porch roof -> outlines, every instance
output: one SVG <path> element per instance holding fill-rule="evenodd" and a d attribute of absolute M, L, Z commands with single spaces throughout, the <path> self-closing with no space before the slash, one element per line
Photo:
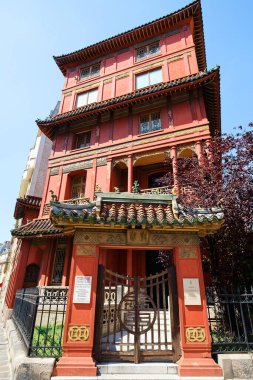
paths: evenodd
<path fill-rule="evenodd" d="M 39 197 L 27 195 L 23 199 L 22 197 L 18 198 L 17 198 L 15 207 L 14 216 L 15 219 L 19 219 L 19 218 L 23 217 L 23 210 L 26 208 L 34 209 L 39 210 L 41 203 L 41 197 Z"/>
<path fill-rule="evenodd" d="M 48 235 L 62 235 L 64 231 L 63 230 L 62 228 L 54 226 L 50 219 L 36 219 L 11 231 L 12 236 L 14 236 L 20 238 L 31 237 L 36 236 L 38 237 Z"/>
<path fill-rule="evenodd" d="M 68 226 L 91 228 L 97 227 L 110 228 L 120 228 L 122 229 L 139 227 L 144 228 L 169 229 L 182 229 L 206 234 L 215 232 L 221 226 L 224 216 L 223 210 L 219 208 L 212 208 L 208 209 L 198 208 L 186 208 L 177 203 L 177 196 L 170 194 L 109 193 L 96 193 L 97 201 L 79 205 L 67 204 L 63 202 L 51 202 L 51 219 L 53 224 L 64 228 Z"/>

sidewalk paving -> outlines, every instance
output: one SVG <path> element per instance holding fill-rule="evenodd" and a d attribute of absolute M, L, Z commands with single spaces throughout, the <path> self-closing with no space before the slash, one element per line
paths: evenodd
<path fill-rule="evenodd" d="M 8 343 L 6 335 L 3 327 L 1 323 L 0 324 L 0 380 L 12 380 L 11 369 L 9 356 L 8 351 Z"/>

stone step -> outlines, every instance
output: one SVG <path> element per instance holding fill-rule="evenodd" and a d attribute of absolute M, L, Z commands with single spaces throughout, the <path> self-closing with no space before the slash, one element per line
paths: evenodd
<path fill-rule="evenodd" d="M 177 374 L 178 370 L 177 369 L 177 365 L 173 363 L 154 363 L 150 362 L 148 363 L 142 363 L 138 364 L 130 363 L 102 363 L 97 365 L 98 369 L 98 373 L 102 375 L 117 374 L 148 374 L 146 375 L 153 374 Z"/>
<path fill-rule="evenodd" d="M 145 374 L 112 374 L 108 375 L 103 374 L 105 375 L 95 376 L 88 376 L 84 377 L 80 376 L 72 376 L 74 377 L 69 376 L 65 376 L 51 377 L 51 380 L 180 380 L 180 378 L 178 375 L 168 374 L 153 374 L 149 375 Z"/>

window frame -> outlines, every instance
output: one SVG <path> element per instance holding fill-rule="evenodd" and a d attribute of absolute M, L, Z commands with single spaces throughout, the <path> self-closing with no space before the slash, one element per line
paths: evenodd
<path fill-rule="evenodd" d="M 75 175 L 71 177 L 70 190 L 70 195 L 71 199 L 75 199 L 84 198 L 85 196 L 86 183 L 87 177 L 86 173 L 84 174 Z M 73 196 L 73 186 L 79 187 L 78 186 L 82 188 L 83 192 L 82 192 L 77 196 Z M 80 183 L 78 183 L 74 184 L 74 180 L 76 180 L 77 179 L 81 179 Z M 80 195 L 83 194 L 82 196 Z"/>
<path fill-rule="evenodd" d="M 162 66 L 158 66 L 158 67 L 147 70 L 143 72 L 136 73 L 135 76 L 135 90 L 137 90 L 157 84 L 163 82 L 163 75 Z M 150 84 L 150 73 L 154 72 L 159 70 L 161 74 L 161 81 Z M 137 78 L 141 76 L 142 75 L 146 75 L 144 74 L 148 75 L 148 84 L 144 86 L 140 87 L 137 87 Z"/>
<path fill-rule="evenodd" d="M 92 65 L 80 67 L 79 72 L 79 80 L 84 80 L 90 78 L 97 77 L 95 76 L 100 76 L 101 62 L 97 63 Z M 86 76 L 82 76 L 82 71 L 84 71 L 85 70 L 89 70 L 89 74 Z M 98 67 L 98 71 L 96 71 L 93 75 L 92 70 L 94 67 Z"/>
<path fill-rule="evenodd" d="M 135 49 L 135 62 L 138 62 L 144 60 L 153 56 L 161 52 L 160 40 L 156 41 L 155 41 L 152 43 L 147 44 L 139 47 Z M 146 49 L 147 51 L 147 53 L 142 57 L 138 57 L 138 51 L 142 49 Z M 152 53 L 150 51 L 153 46 L 154 46 L 157 45 L 159 50 Z"/>
<path fill-rule="evenodd" d="M 89 148 L 91 145 L 91 130 L 88 131 L 82 132 L 80 132 L 75 134 L 74 142 L 72 150 L 82 149 Z M 84 139 L 84 146 L 77 146 L 78 142 L 78 140 L 82 134 L 85 138 Z M 87 135 L 88 137 L 88 141 L 89 141 L 87 145 Z"/>
<path fill-rule="evenodd" d="M 145 114 L 140 115 L 139 118 L 139 126 L 138 124 L 139 131 L 139 135 L 143 135 L 147 133 L 150 133 L 160 131 L 162 130 L 162 124 L 161 115 L 161 111 L 159 110 L 160 111 L 155 111 Z M 148 130 L 143 132 L 142 133 L 142 128 L 141 123 L 142 125 L 142 119 L 146 118 L 144 117 L 148 118 L 148 121 L 145 122 L 148 123 Z M 159 128 L 153 128 L 153 122 L 152 118 L 154 115 L 158 115 L 159 113 L 159 118 L 155 118 L 154 120 L 159 120 Z"/>
<path fill-rule="evenodd" d="M 97 87 L 86 91 L 77 93 L 76 95 L 75 104 L 75 109 L 76 109 L 87 106 L 88 105 L 94 103 L 95 103 L 99 100 L 97 100 L 98 96 L 98 87 Z M 87 101 L 86 104 L 81 105 L 79 106 L 77 105 L 78 101 L 78 97 L 82 95 L 87 94 L 87 99 L 89 98 L 89 94 L 93 92 L 96 91 L 97 93 L 96 101 L 90 102 Z"/>

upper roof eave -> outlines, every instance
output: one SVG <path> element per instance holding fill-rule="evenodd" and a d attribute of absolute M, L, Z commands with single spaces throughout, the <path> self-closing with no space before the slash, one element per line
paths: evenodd
<path fill-rule="evenodd" d="M 108 100 L 95 103 L 58 115 L 52 118 L 47 118 L 44 120 L 37 119 L 36 122 L 38 126 L 46 136 L 52 139 L 55 132 L 52 127 L 54 127 L 95 114 L 103 112 L 120 106 L 120 107 L 151 96 L 155 96 L 169 92 L 174 91 L 195 85 L 204 84 L 211 81 L 216 83 L 215 92 L 212 92 L 211 96 L 216 96 L 216 105 L 217 110 L 215 120 L 214 118 L 213 111 L 210 110 L 210 119 L 214 120 L 216 125 L 213 129 L 220 130 L 220 109 L 219 68 L 218 66 L 210 70 L 202 72 L 169 82 L 164 82 L 137 90 L 131 93 L 114 98 L 108 99 Z"/>
<path fill-rule="evenodd" d="M 205 43 L 204 38 L 202 13 L 200 0 L 196 0 L 177 11 L 122 33 L 86 47 L 70 53 L 59 56 L 55 56 L 53 57 L 60 70 L 61 70 L 64 76 L 66 73 L 67 67 L 79 62 L 93 59 L 113 52 L 134 44 L 143 40 L 143 41 L 149 39 L 151 33 L 155 36 L 163 33 L 174 27 L 179 23 L 186 19 L 193 17 L 194 23 L 194 41 L 196 48 L 196 52 L 199 70 L 204 70 L 206 67 Z"/>

